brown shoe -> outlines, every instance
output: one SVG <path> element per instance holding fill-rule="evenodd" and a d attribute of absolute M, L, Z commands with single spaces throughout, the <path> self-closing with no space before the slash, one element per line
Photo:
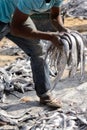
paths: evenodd
<path fill-rule="evenodd" d="M 57 108 L 61 108 L 62 106 L 61 100 L 60 102 L 57 98 L 54 97 L 56 96 L 52 96 L 54 95 L 50 92 L 51 93 L 47 93 L 41 96 L 40 99 L 40 103 L 51 107 Z"/>

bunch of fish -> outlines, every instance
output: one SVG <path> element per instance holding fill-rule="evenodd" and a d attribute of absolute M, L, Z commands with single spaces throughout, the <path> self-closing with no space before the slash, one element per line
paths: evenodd
<path fill-rule="evenodd" d="M 46 110 L 42 110 L 36 113 L 31 112 L 31 110 L 25 110 L 25 112 L 21 114 L 19 112 L 19 114 L 15 116 L 11 114 L 10 114 L 4 110 L 0 109 L 0 126 L 2 126 L 2 130 L 4 125 L 8 125 L 13 126 L 13 130 L 16 125 L 17 127 L 17 129 L 20 130 L 87 130 L 87 114 L 86 116 L 85 112 L 78 112 L 78 110 L 74 111 L 75 110 L 52 110 L 50 111 Z"/>
<path fill-rule="evenodd" d="M 36 117 L 36 119 L 34 119 L 34 124 L 31 123 L 29 126 L 30 126 L 30 129 L 28 130 L 87 130 L 87 124 L 86 117 L 79 116 L 78 114 L 72 112 L 72 111 L 65 113 L 61 111 L 62 112 L 55 110 L 57 111 L 53 111 L 49 112 L 51 111 L 47 112 L 42 113 L 44 114 L 41 113 L 41 115 L 39 112 L 39 116 Z M 29 128 L 28 126 L 27 124 L 27 128 Z"/>
<path fill-rule="evenodd" d="M 28 59 L 22 60 L 24 59 L 20 60 L 22 59 L 17 59 L 14 63 L 10 63 L 12 64 L 6 66 L 2 68 L 1 66 L 0 69 L 0 99 L 3 103 L 4 95 L 5 92 L 8 93 L 15 91 L 18 91 L 24 93 L 24 92 L 29 90 L 33 90 L 33 89 L 32 85 L 33 87 L 32 74 L 30 64 L 30 60 Z"/>
<path fill-rule="evenodd" d="M 62 6 L 62 10 L 63 14 L 67 14 L 65 15 L 73 17 L 78 17 L 82 19 L 87 19 L 87 1 L 85 0 L 67 0 L 66 2 L 65 0 Z"/>
<path fill-rule="evenodd" d="M 46 59 L 50 59 L 46 61 L 50 62 L 49 63 L 50 68 L 54 67 L 53 68 L 57 71 L 57 73 L 56 77 L 55 82 L 58 82 L 63 74 L 64 71 L 66 67 L 66 64 L 69 68 L 69 75 L 70 77 L 74 77 L 76 75 L 78 68 L 78 66 L 80 66 L 81 78 L 82 80 L 84 76 L 85 66 L 85 52 L 84 50 L 86 46 L 87 48 L 87 41 L 86 37 L 85 37 L 78 32 L 76 31 L 72 31 L 69 33 L 64 33 L 63 35 L 59 35 L 60 39 L 60 43 L 64 46 L 56 47 L 52 44 L 51 43 L 47 50 Z"/>
<path fill-rule="evenodd" d="M 9 56 L 16 55 L 21 49 L 18 47 L 12 47 L 12 46 L 8 48 L 6 47 L 4 47 L 0 49 L 0 55 L 11 55 Z"/>

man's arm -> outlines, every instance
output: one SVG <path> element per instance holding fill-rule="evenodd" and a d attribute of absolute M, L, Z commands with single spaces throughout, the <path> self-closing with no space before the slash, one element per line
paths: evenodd
<path fill-rule="evenodd" d="M 34 30 L 28 26 L 24 24 L 28 17 L 28 15 L 23 13 L 18 9 L 16 9 L 14 14 L 13 17 L 11 25 L 11 33 L 16 36 L 28 39 L 39 39 L 50 40 L 55 46 L 59 46 L 60 41 L 59 43 L 58 38 L 56 35 L 59 35 L 55 32 L 43 32 L 38 30 Z"/>
<path fill-rule="evenodd" d="M 56 30 L 60 32 L 64 32 L 68 30 L 64 27 L 61 15 L 60 16 L 61 10 L 61 8 L 59 7 L 53 7 L 51 10 L 51 19 L 52 23 L 56 29 Z"/>

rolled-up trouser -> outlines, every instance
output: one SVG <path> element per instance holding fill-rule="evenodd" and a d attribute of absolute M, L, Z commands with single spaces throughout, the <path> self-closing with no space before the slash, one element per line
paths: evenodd
<path fill-rule="evenodd" d="M 11 40 L 15 43 L 29 56 L 30 56 L 31 64 L 32 71 L 33 75 L 33 80 L 35 84 L 35 88 L 36 92 L 39 97 L 43 94 L 47 92 L 47 91 L 51 89 L 51 86 L 49 78 L 49 70 L 45 60 L 44 61 L 45 55 L 45 50 L 44 50 L 42 45 L 41 45 L 39 40 L 30 40 L 22 38 L 16 37 L 12 35 L 9 32 L 6 36 L 7 38 Z M 36 30 L 36 28 L 33 22 L 30 17 L 29 17 L 25 23 L 25 25 L 28 24 L 26 25 L 33 29 Z"/>

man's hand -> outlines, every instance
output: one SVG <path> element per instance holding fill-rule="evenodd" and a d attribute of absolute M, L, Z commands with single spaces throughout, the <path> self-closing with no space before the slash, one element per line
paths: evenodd
<path fill-rule="evenodd" d="M 58 33 L 54 33 L 56 34 L 52 34 L 52 37 L 51 42 L 56 46 L 60 48 L 60 47 L 64 45 L 60 42 L 60 34 Z"/>

